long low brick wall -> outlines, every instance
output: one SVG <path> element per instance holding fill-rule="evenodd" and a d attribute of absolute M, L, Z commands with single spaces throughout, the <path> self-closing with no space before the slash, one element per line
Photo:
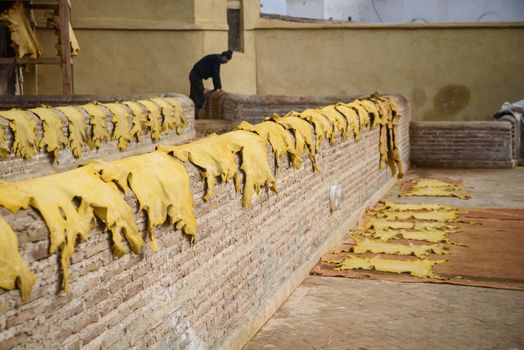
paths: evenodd
<path fill-rule="evenodd" d="M 221 119 L 231 121 L 245 120 L 254 123 L 262 121 L 264 117 L 276 113 L 281 115 L 291 111 L 300 111 L 311 108 L 333 104 L 342 101 L 348 102 L 352 101 L 355 97 L 347 96 L 303 96 L 269 95 L 264 96 L 256 95 L 252 95 L 236 94 L 224 92 L 208 92 L 206 95 L 206 102 L 203 109 L 200 113 L 199 118 L 206 119 Z"/>
<path fill-rule="evenodd" d="M 396 180 L 387 167 L 379 171 L 379 128 L 361 133 L 359 142 L 337 138 L 333 144 L 324 141 L 320 147 L 317 161 L 321 171 L 314 173 L 309 158 L 304 155 L 304 166 L 298 170 L 282 162 L 276 177 L 279 193 L 262 191 L 247 208 L 242 208 L 242 197 L 236 193 L 232 182 L 216 184 L 214 197 L 208 202 L 203 201 L 205 186 L 198 169 L 187 163 L 198 226 L 198 239 L 195 244 L 170 225 L 162 225 L 155 230 L 159 248 L 155 254 L 145 249 L 140 255 L 127 254 L 118 260 L 112 256 L 108 234 L 99 227 L 92 231 L 88 242 L 77 244 L 70 268 L 70 291 L 60 292 L 60 273 L 56 255 L 48 255 L 48 231 L 38 213 L 29 208 L 15 215 L 0 207 L 0 214 L 18 234 L 22 255 L 38 278 L 29 299 L 22 303 L 17 290 L 0 292 L 0 348 L 12 349 L 58 348 L 115 349 L 144 348 L 175 349 L 240 348 L 269 318 L 307 275 L 322 253 L 347 234 L 349 225 L 357 220 L 367 205 L 377 200 Z M 400 121 L 398 145 L 405 169 L 409 161 L 409 109 L 405 98 L 394 97 L 403 116 Z M 342 187 L 345 197 L 340 209 L 331 213 L 329 205 L 330 188 L 333 184 Z M 136 199 L 129 195 L 128 201 L 136 211 Z M 136 216 L 141 228 L 145 229 L 144 217 Z M 269 164 L 274 164 L 272 152 L 268 145 Z"/>
<path fill-rule="evenodd" d="M 498 121 L 472 121 L 468 122 L 412 122 L 410 127 L 411 161 L 414 166 L 431 167 L 513 167 L 517 164 L 514 158 L 512 125 L 508 122 Z"/>
<path fill-rule="evenodd" d="M 98 149 L 90 149 L 84 144 L 82 156 L 78 158 L 74 156 L 69 148 L 63 147 L 58 153 L 58 161 L 54 160 L 53 154 L 43 150 L 38 151 L 36 156 L 30 159 L 25 159 L 12 153 L 5 159 L 0 158 L 0 180 L 19 180 L 46 175 L 75 168 L 87 161 L 95 159 L 108 161 L 143 153 L 153 151 L 158 144 L 168 144 L 172 145 L 186 142 L 195 137 L 194 118 L 194 103 L 186 96 L 174 93 L 162 94 L 167 97 L 173 97 L 179 101 L 188 124 L 179 134 L 173 130 L 168 133 L 162 133 L 160 140 L 153 141 L 149 132 L 144 130 L 140 141 L 131 141 L 125 151 L 119 151 L 117 140 L 103 141 Z M 67 96 L 20 96 L 0 98 L 0 110 L 8 110 L 12 108 L 27 109 L 44 105 L 60 106 L 71 105 L 76 106 L 89 103 L 93 101 L 104 102 L 112 102 L 156 97 L 160 95 L 142 94 L 140 95 L 113 95 L 101 96 L 89 95 Z M 0 118 L 0 126 L 3 130 L 8 143 L 12 147 L 14 135 L 8 124 L 7 120 Z M 63 130 L 66 136 L 69 132 L 66 120 L 62 117 Z M 42 124 L 39 120 L 37 124 L 37 135 L 42 135 Z M 112 126 L 111 115 L 107 114 L 107 125 Z M 128 122 L 132 126 L 132 118 L 131 111 L 128 111 L 129 115 Z M 85 114 L 86 124 L 89 124 L 89 116 Z"/>

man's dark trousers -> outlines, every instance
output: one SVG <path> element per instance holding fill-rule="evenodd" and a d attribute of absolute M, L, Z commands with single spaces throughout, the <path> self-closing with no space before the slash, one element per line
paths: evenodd
<path fill-rule="evenodd" d="M 189 75 L 190 87 L 190 99 L 194 102 L 195 106 L 195 116 L 197 116 L 199 111 L 203 107 L 205 100 L 204 91 L 204 87 L 202 78 L 200 77 L 198 73 L 192 70 Z"/>

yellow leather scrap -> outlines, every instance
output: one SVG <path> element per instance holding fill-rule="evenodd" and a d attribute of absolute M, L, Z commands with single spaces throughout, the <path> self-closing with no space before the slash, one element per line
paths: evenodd
<path fill-rule="evenodd" d="M 99 148 L 102 141 L 106 141 L 110 140 L 110 133 L 107 127 L 107 117 L 105 112 L 100 106 L 95 103 L 91 103 L 80 106 L 90 117 L 90 123 L 92 127 L 92 133 L 91 140 L 94 147 Z"/>
<path fill-rule="evenodd" d="M 335 107 L 335 105 L 330 105 L 320 109 L 321 114 L 325 116 L 329 120 L 333 127 L 333 131 L 331 136 L 330 143 L 333 143 L 336 136 L 340 133 L 343 139 L 348 139 L 350 130 L 348 127 L 348 123 L 346 119 L 342 115 Z"/>
<path fill-rule="evenodd" d="M 73 29 L 71 23 L 69 23 L 69 35 L 71 51 L 71 56 L 78 56 L 79 50 L 80 52 L 80 47 L 77 39 Z"/>
<path fill-rule="evenodd" d="M 62 147 L 67 145 L 68 141 L 67 137 L 64 135 L 62 121 L 59 116 L 53 108 L 39 107 L 33 109 L 29 109 L 29 111 L 36 115 L 42 122 L 43 135 L 38 145 L 40 150 L 41 149 L 47 148 L 47 152 L 53 152 L 55 161 L 59 156 L 58 152 Z"/>
<path fill-rule="evenodd" d="M 373 253 L 377 254 L 381 253 L 385 254 L 402 255 L 414 255 L 418 257 L 425 257 L 432 253 L 439 255 L 443 255 L 449 253 L 449 248 L 446 247 L 440 244 L 416 245 L 411 243 L 407 244 L 401 244 L 385 242 L 380 240 L 374 240 L 366 238 L 360 240 L 354 237 L 356 244 L 353 248 L 353 253 Z"/>
<path fill-rule="evenodd" d="M 457 226 L 448 225 L 447 223 L 443 222 L 420 222 L 398 221 L 392 221 L 384 219 L 375 219 L 366 224 L 365 228 L 367 229 L 372 228 L 377 229 L 381 228 L 400 229 L 424 229 L 428 230 L 437 229 L 456 230 Z"/>
<path fill-rule="evenodd" d="M 203 200 L 207 201 L 212 198 L 216 177 L 220 177 L 225 183 L 231 179 L 235 178 L 235 187 L 239 192 L 240 188 L 240 179 L 236 162 L 235 153 L 240 152 L 240 147 L 232 144 L 226 139 L 222 138 L 215 134 L 212 134 L 203 139 L 179 146 L 158 146 L 157 150 L 170 154 L 184 162 L 188 161 L 197 166 L 200 170 L 201 175 L 206 181 L 207 189 Z"/>
<path fill-rule="evenodd" d="M 268 164 L 266 142 L 263 138 L 250 132 L 239 130 L 227 133 L 220 136 L 227 139 L 234 147 L 240 149 L 241 157 L 241 170 L 243 170 L 244 174 L 243 207 L 248 207 L 254 194 L 259 194 L 261 187 L 266 187 L 277 193 L 276 182 L 272 174 Z"/>
<path fill-rule="evenodd" d="M 456 244 L 447 238 L 448 230 L 442 229 L 427 230 L 423 229 L 415 230 L 410 230 L 383 228 L 377 228 L 373 230 L 367 230 L 362 233 L 363 235 L 372 237 L 378 239 L 382 241 L 388 241 L 391 239 L 401 239 L 421 241 L 425 241 L 433 243 L 449 243 Z"/>
<path fill-rule="evenodd" d="M 0 216 L 0 288 L 11 290 L 16 286 L 19 289 L 22 300 L 26 300 L 29 296 L 36 279 L 35 275 L 30 271 L 26 263 L 21 256 L 19 252 L 18 241 L 17 236 L 5 220 Z"/>
<path fill-rule="evenodd" d="M 337 103 L 334 108 L 343 115 L 346 120 L 348 126 L 347 127 L 348 133 L 352 130 L 355 142 L 359 142 L 360 124 L 359 117 L 356 111 L 343 103 Z"/>
<path fill-rule="evenodd" d="M 10 152 L 9 146 L 8 146 L 4 131 L 3 125 L 1 123 L 0 125 L 0 158 L 6 158 L 7 156 Z"/>
<path fill-rule="evenodd" d="M 448 205 L 429 203 L 404 203 L 392 202 L 384 201 L 383 205 L 385 209 L 390 209 L 396 211 L 407 211 L 420 210 L 443 211 L 456 211 L 459 209 L 453 206 Z"/>
<path fill-rule="evenodd" d="M 374 102 L 364 99 L 362 100 L 358 99 L 360 100 L 355 100 L 355 104 L 356 103 L 363 107 L 367 112 L 370 118 L 370 124 L 371 124 L 370 128 L 373 129 L 381 122 L 382 116 L 382 115 L 377 107 Z"/>
<path fill-rule="evenodd" d="M 148 129 L 148 119 L 147 121 L 148 114 L 147 109 L 143 105 L 138 103 L 134 101 L 123 101 L 122 103 L 130 109 L 132 113 L 132 118 L 133 124 L 131 128 L 130 133 L 132 137 L 136 137 L 137 140 L 140 141 L 143 130 Z"/>
<path fill-rule="evenodd" d="M 20 209 L 24 209 L 30 206 L 39 211 L 47 225 L 50 235 L 50 253 L 54 253 L 57 249 L 61 249 L 61 264 L 63 272 L 63 289 L 68 290 L 68 266 L 78 237 L 85 241 L 87 239 L 95 217 L 101 220 L 112 233 L 113 249 L 114 254 L 119 257 L 126 253 L 126 249 L 122 243 L 122 231 L 133 251 L 137 254 L 144 243 L 138 232 L 131 207 L 126 203 L 115 184 L 102 181 L 93 167 L 88 166 L 83 167 L 70 171 L 13 183 L 0 181 L 0 205 L 15 213 Z"/>
<path fill-rule="evenodd" d="M 28 17 L 23 4 L 21 1 L 16 1 L 11 8 L 3 12 L 0 16 L 0 21 L 6 22 L 11 33 L 11 39 L 12 45 L 16 53 L 17 58 L 29 57 L 33 58 L 37 58 L 41 56 L 43 52 L 43 50 L 37 39 L 36 35 L 31 27 Z"/>
<path fill-rule="evenodd" d="M 432 266 L 445 262 L 445 260 L 430 260 L 426 259 L 408 260 L 385 259 L 380 257 L 366 258 L 353 256 L 349 256 L 344 259 L 339 261 L 332 261 L 328 262 L 337 266 L 336 270 L 348 270 L 355 269 L 374 270 L 382 272 L 403 273 L 408 273 L 413 276 L 420 278 L 430 278 L 443 279 L 432 272 Z"/>
<path fill-rule="evenodd" d="M 409 219 L 420 220 L 437 221 L 444 222 L 453 222 L 458 220 L 458 216 L 456 212 L 430 211 L 425 212 L 417 211 L 395 211 L 385 210 L 376 214 L 379 216 L 385 218 L 388 220 L 411 220 Z"/>
<path fill-rule="evenodd" d="M 444 181 L 433 179 L 419 179 L 410 191 L 400 193 L 400 196 L 421 196 L 444 197 L 456 197 L 462 199 L 468 199 L 471 197 L 466 193 L 463 185 L 457 185 L 448 183 Z"/>
<path fill-rule="evenodd" d="M 357 101 L 353 101 L 344 105 L 356 111 L 359 119 L 360 126 L 360 130 L 362 130 L 370 126 L 371 121 L 368 113 L 364 107 L 359 103 Z"/>
<path fill-rule="evenodd" d="M 36 146 L 38 142 L 36 131 L 36 122 L 30 113 L 25 110 L 16 109 L 12 109 L 8 111 L 0 111 L 0 116 L 9 122 L 9 126 L 14 134 L 14 140 L 12 148 L 16 155 L 20 155 L 25 159 L 33 158 L 36 154 Z"/>
<path fill-rule="evenodd" d="M 180 102 L 175 98 L 173 97 L 163 97 L 163 99 L 172 105 L 175 109 L 176 113 L 178 113 L 180 120 L 180 126 L 183 128 L 187 127 L 189 123 L 186 117 L 184 116 L 183 109 Z"/>
<path fill-rule="evenodd" d="M 306 120 L 311 123 L 314 127 L 315 137 L 315 149 L 317 152 L 323 140 L 325 138 L 329 140 L 333 137 L 333 128 L 331 124 L 328 119 L 321 114 L 318 110 L 312 109 L 307 109 L 297 115 L 299 117 Z"/>
<path fill-rule="evenodd" d="M 181 163 L 172 157 L 160 151 L 156 151 L 147 154 L 126 158 L 108 163 L 102 162 L 92 163 L 94 167 L 101 169 L 101 178 L 107 182 L 113 181 L 127 193 L 129 185 L 139 202 L 139 210 L 143 210 L 147 213 L 148 221 L 148 233 L 152 242 L 151 247 L 152 252 L 157 250 L 157 243 L 153 233 L 155 227 L 164 223 L 169 218 L 170 223 L 175 225 L 177 230 L 181 230 L 195 239 L 197 232 L 197 226 L 193 208 L 193 204 L 189 176 Z"/>
<path fill-rule="evenodd" d="M 268 165 L 266 143 L 264 139 L 253 133 L 241 130 L 237 130 L 219 136 L 214 134 L 195 142 L 179 146 L 159 146 L 158 150 L 171 154 L 182 161 L 189 161 L 201 169 L 201 175 L 206 179 L 207 191 L 204 200 L 208 201 L 212 195 L 216 177 L 220 177 L 225 182 L 234 178 L 237 192 L 240 188 L 240 176 L 236 162 L 236 153 L 241 153 L 241 168 L 244 174 L 243 206 L 246 207 L 250 204 L 252 196 L 259 193 L 261 187 L 266 186 L 276 192 L 276 183 Z"/>
<path fill-rule="evenodd" d="M 141 104 L 145 107 L 148 112 L 147 114 L 148 126 L 150 130 L 152 140 L 155 141 L 159 140 L 162 128 L 161 125 L 162 112 L 160 106 L 159 106 L 151 101 L 147 100 L 139 100 L 135 101 Z"/>
<path fill-rule="evenodd" d="M 181 108 L 176 108 L 174 105 L 163 98 L 150 98 L 149 100 L 155 103 L 161 107 L 163 118 L 162 131 L 167 132 L 172 130 L 176 130 L 177 134 L 181 134 L 183 127 L 183 112 Z"/>
<path fill-rule="evenodd" d="M 281 125 L 288 130 L 291 130 L 295 139 L 295 148 L 297 156 L 296 163 L 302 165 L 302 155 L 305 148 L 315 170 L 319 170 L 316 164 L 316 158 L 311 126 L 308 122 L 295 116 L 281 117 L 275 114 L 268 119 L 271 120 Z M 298 166 L 294 163 L 295 167 Z"/>
<path fill-rule="evenodd" d="M 112 134 L 113 139 L 118 141 L 118 146 L 120 151 L 125 150 L 132 139 L 129 126 L 129 116 L 128 111 L 123 104 L 117 103 L 105 103 L 101 105 L 107 108 L 112 114 L 112 120 L 114 127 L 113 136 Z"/>
<path fill-rule="evenodd" d="M 235 129 L 253 132 L 262 137 L 265 141 L 270 143 L 277 161 L 275 163 L 278 171 L 278 162 L 284 158 L 289 154 L 292 163 L 295 168 L 299 169 L 302 164 L 301 156 L 297 155 L 291 136 L 282 125 L 271 121 L 267 121 L 253 125 L 243 120 Z"/>
<path fill-rule="evenodd" d="M 83 147 L 87 140 L 87 129 L 86 122 L 85 118 L 83 114 L 78 108 L 71 106 L 65 106 L 63 107 L 56 107 L 56 109 L 62 112 L 69 122 L 69 147 L 75 157 L 80 157 L 83 151 Z"/>

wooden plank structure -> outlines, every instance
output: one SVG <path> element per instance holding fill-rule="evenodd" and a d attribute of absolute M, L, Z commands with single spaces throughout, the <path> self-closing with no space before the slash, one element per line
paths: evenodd
<path fill-rule="evenodd" d="M 62 77 L 63 95 L 71 95 L 74 93 L 73 86 L 73 75 L 71 53 L 69 25 L 70 21 L 70 5 L 69 0 L 57 0 L 56 2 L 42 3 L 34 3 L 30 0 L 21 1 L 26 9 L 35 10 L 54 10 L 58 15 L 58 20 L 57 27 L 59 38 L 60 48 L 59 57 L 22 58 L 10 57 L 0 57 L 0 64 L 39 64 L 60 65 L 62 70 Z"/>

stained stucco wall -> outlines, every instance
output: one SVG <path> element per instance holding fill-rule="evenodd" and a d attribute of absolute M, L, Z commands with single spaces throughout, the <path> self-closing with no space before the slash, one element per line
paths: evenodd
<path fill-rule="evenodd" d="M 222 67 L 223 89 L 233 93 L 269 95 L 357 95 L 375 91 L 400 93 L 409 98 L 413 105 L 413 120 L 488 120 L 504 101 L 521 100 L 524 96 L 524 81 L 521 77 L 524 66 L 524 23 L 461 25 L 360 25 L 344 23 L 301 23 L 259 18 L 259 0 L 247 1 L 243 2 L 244 52 L 235 52 L 232 61 Z M 188 74 L 193 64 L 203 55 L 224 50 L 227 46 L 227 0 L 177 1 L 157 0 L 147 5 L 137 1 L 105 2 L 100 0 L 86 1 L 72 0 L 73 25 L 81 46 L 81 51 L 74 64 L 75 94 L 159 93 L 170 90 L 189 95 Z M 41 94 L 61 93 L 60 70 L 54 66 L 38 66 L 37 92 Z M 51 31 L 39 30 L 39 35 L 47 49 L 54 53 L 55 36 Z M 26 92 L 35 93 L 33 77 L 29 72 L 26 76 Z M 212 88 L 210 79 L 205 85 Z"/>
<path fill-rule="evenodd" d="M 208 0 L 202 1 L 184 0 L 180 1 L 158 0 L 145 2 L 139 1 L 86 1 L 72 0 L 72 23 L 81 48 L 79 56 L 74 59 L 74 86 L 76 94 L 153 93 L 172 91 L 189 94 L 189 72 L 196 61 L 206 54 L 220 52 L 227 49 L 227 40 L 228 28 L 226 18 L 227 4 L 225 0 Z M 245 91 L 249 93 L 256 93 L 254 41 L 252 31 L 255 21 L 258 16 L 258 1 L 245 3 L 244 8 L 245 48 L 243 53 L 235 53 L 235 70 L 223 65 L 222 79 L 224 88 L 233 91 Z M 36 90 L 32 72 L 27 74 L 26 93 L 59 94 L 62 90 L 59 66 L 42 66 L 37 69 Z M 55 55 L 56 37 L 52 30 L 39 28 L 38 35 L 49 55 Z M 207 81 L 205 86 L 212 87 L 211 81 Z M 242 79 L 236 78 L 240 69 Z"/>
<path fill-rule="evenodd" d="M 414 120 L 489 120 L 503 102 L 519 100 L 524 97 L 524 80 L 521 75 L 524 70 L 524 25 L 483 25 L 475 26 L 445 25 L 423 26 L 412 25 L 400 26 L 359 26 L 343 24 L 294 23 L 262 18 L 256 32 L 257 74 L 257 90 L 259 94 L 314 95 L 351 95 L 378 90 L 382 92 L 398 91 L 407 97 L 413 105 L 412 114 Z"/>

